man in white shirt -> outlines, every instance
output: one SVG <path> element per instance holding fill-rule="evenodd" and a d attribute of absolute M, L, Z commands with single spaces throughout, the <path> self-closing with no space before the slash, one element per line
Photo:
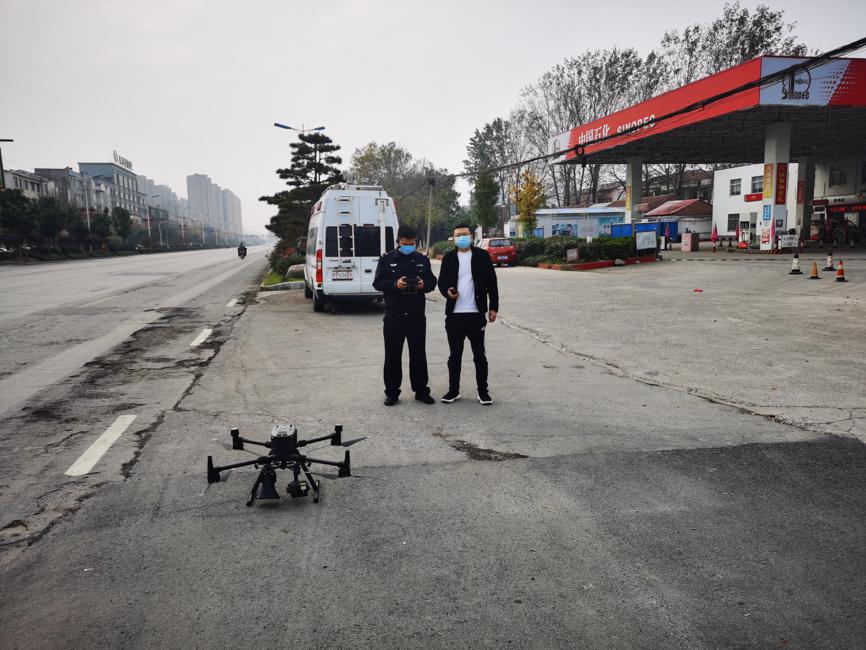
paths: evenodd
<path fill-rule="evenodd" d="M 448 362 L 449 378 L 449 390 L 441 400 L 446 403 L 453 403 L 459 399 L 460 375 L 464 342 L 468 339 L 473 352 L 479 403 L 486 405 L 493 404 L 488 389 L 488 367 L 484 342 L 484 334 L 487 322 L 495 322 L 499 307 L 498 288 L 494 267 L 487 252 L 473 247 L 471 231 L 467 224 L 459 224 L 454 230 L 453 236 L 456 248 L 443 256 L 438 286 L 446 301 L 446 330 L 450 351 Z"/>

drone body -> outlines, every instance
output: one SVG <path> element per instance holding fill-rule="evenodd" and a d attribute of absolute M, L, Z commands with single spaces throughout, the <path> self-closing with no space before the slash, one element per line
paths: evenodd
<path fill-rule="evenodd" d="M 276 469 L 287 469 L 292 471 L 293 477 L 287 486 L 286 491 L 292 498 L 306 497 L 311 489 L 314 495 L 313 502 L 318 504 L 321 486 L 319 481 L 313 478 L 309 470 L 312 463 L 336 467 L 340 478 L 351 476 L 350 451 L 346 449 L 344 461 L 333 461 L 310 458 L 299 451 L 300 448 L 313 443 L 329 441 L 331 446 L 348 446 L 363 439 L 342 442 L 342 426 L 337 424 L 332 434 L 309 440 L 299 440 L 295 425 L 279 423 L 273 426 L 269 442 L 260 442 L 241 437 L 238 428 L 231 428 L 232 450 L 245 450 L 244 444 L 259 445 L 270 449 L 270 453 L 252 460 L 216 467 L 210 455 L 207 461 L 207 479 L 209 484 L 221 481 L 221 472 L 245 466 L 254 466 L 261 470 L 254 484 L 246 505 L 250 507 L 255 499 L 280 499 L 276 486 Z"/>

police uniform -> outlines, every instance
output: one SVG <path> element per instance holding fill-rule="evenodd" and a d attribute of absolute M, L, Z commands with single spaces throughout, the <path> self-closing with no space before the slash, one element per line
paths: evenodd
<path fill-rule="evenodd" d="M 380 257 L 372 286 L 385 295 L 385 313 L 383 330 L 385 349 L 384 376 L 385 392 L 387 396 L 395 398 L 399 395 L 402 378 L 402 353 L 404 339 L 408 344 L 411 388 L 416 395 L 424 396 L 429 394 L 425 341 L 426 337 L 425 294 L 435 290 L 437 280 L 431 269 L 429 257 L 417 252 L 406 255 L 396 249 Z M 401 277 L 422 279 L 425 287 L 416 293 L 409 293 L 397 288 L 397 282 Z"/>

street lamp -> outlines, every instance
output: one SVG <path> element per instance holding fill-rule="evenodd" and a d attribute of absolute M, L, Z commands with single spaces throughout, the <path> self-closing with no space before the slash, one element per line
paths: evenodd
<path fill-rule="evenodd" d="M 3 166 L 2 157 L 2 149 L 0 149 L 0 191 L 6 190 L 5 181 L 5 174 Z M 2 138 L 4 139 L 0 139 L 0 142 L 14 142 L 14 139 L 8 139 Z"/>
<path fill-rule="evenodd" d="M 163 239 L 163 234 L 162 227 L 170 222 L 168 220 L 160 221 L 158 222 L 158 230 L 160 237 L 160 243 L 162 247 L 166 248 L 168 243 L 167 240 L 167 231 Z"/>
<path fill-rule="evenodd" d="M 305 129 L 303 123 L 300 129 L 276 122 L 274 122 L 274 126 L 282 129 L 291 130 L 304 134 L 308 132 L 321 131 L 325 129 L 325 126 L 314 127 L 316 128 Z"/>
<path fill-rule="evenodd" d="M 148 236 L 149 246 L 153 247 L 152 246 L 152 240 L 151 227 L 150 214 L 152 206 L 148 205 L 147 208 L 147 220 Z M 162 196 L 159 194 L 155 195 L 150 196 L 151 199 L 155 198 L 159 198 Z M 160 244 L 162 241 L 160 238 Z"/>

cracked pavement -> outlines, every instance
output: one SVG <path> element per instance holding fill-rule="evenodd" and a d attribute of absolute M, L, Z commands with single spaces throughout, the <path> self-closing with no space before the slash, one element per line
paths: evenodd
<path fill-rule="evenodd" d="M 456 404 L 427 406 L 406 398 L 390 410 L 381 404 L 381 305 L 351 307 L 316 315 L 300 291 L 249 293 L 250 276 L 216 285 L 196 299 L 164 308 L 154 320 L 44 395 L 3 428 L 2 487 L 6 545 L 0 547 L 0 638 L 4 647 L 226 647 L 293 642 L 311 647 L 654 647 L 856 647 L 864 635 L 866 521 L 866 449 L 862 443 L 862 384 L 838 395 L 839 386 L 862 370 L 863 339 L 846 336 L 862 316 L 863 291 L 853 284 L 842 294 L 832 285 L 798 287 L 781 281 L 769 297 L 755 289 L 773 281 L 760 262 L 702 270 L 681 262 L 592 273 L 562 273 L 520 268 L 501 270 L 502 319 L 486 329 L 494 406 L 485 408 L 473 400 L 471 365 L 464 357 L 464 398 Z M 228 430 L 262 440 L 274 421 L 293 422 L 303 438 L 321 435 L 342 423 L 345 438 L 368 437 L 351 448 L 353 477 L 323 482 L 323 503 L 287 499 L 244 507 L 254 470 L 233 470 L 224 483 L 205 484 L 205 457 L 227 463 L 249 458 L 230 449 Z M 141 415 L 89 476 L 71 482 L 62 471 L 115 413 L 133 410 Z M 438 297 L 428 302 L 428 357 L 433 395 L 445 393 L 447 347 Z M 824 301 L 842 307 L 828 323 L 805 306 L 790 325 L 789 309 Z M 215 332 L 202 349 L 190 350 L 189 341 L 205 325 Z M 766 348 L 766 360 L 739 354 L 753 345 Z M 227 311 L 225 301 L 246 291 L 244 304 Z M 343 451 L 325 446 L 316 455 L 337 460 Z M 50 517 L 54 497 L 65 511 Z M 767 327 L 781 333 L 764 342 Z M 69 430 L 45 433 L 50 423 Z"/>

